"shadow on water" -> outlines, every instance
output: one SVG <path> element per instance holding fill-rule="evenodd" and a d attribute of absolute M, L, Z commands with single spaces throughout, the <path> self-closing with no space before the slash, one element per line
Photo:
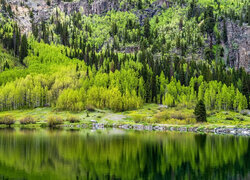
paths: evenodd
<path fill-rule="evenodd" d="M 12 132 L 16 131 L 16 129 L 12 127 L 1 127 L 0 130 L 0 132 L 11 132 L 14 131 Z"/>
<path fill-rule="evenodd" d="M 20 131 L 25 132 L 36 132 L 37 128 L 30 128 L 22 127 L 21 126 Z"/>
<path fill-rule="evenodd" d="M 115 130 L 106 130 L 92 131 L 94 130 L 63 131 L 59 129 L 52 129 L 36 131 L 5 129 L 0 130 L 0 177 L 7 179 L 103 179 L 189 179 L 248 179 L 250 176 L 250 138 L 246 137 L 226 136 L 186 133 L 160 132 L 146 132 Z"/>
<path fill-rule="evenodd" d="M 204 149 L 204 148 L 206 144 L 206 139 L 207 135 L 205 134 L 195 134 L 194 137 L 196 143 L 199 147 L 200 149 Z"/>

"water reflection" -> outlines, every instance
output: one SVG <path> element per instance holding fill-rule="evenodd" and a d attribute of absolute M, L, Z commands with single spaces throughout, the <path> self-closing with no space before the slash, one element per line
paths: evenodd
<path fill-rule="evenodd" d="M 209 135 L 201 135 L 188 133 L 142 132 L 115 130 L 103 130 L 93 132 L 89 130 L 78 131 L 44 130 L 35 131 L 23 130 L 0 130 L 0 178 L 3 179 L 61 179 L 124 179 L 128 180 L 137 179 L 249 179 L 250 175 L 250 147 L 249 149 L 250 138 L 244 137 Z"/>

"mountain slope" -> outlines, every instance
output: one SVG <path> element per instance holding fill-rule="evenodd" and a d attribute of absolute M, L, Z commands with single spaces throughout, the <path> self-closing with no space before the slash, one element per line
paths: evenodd
<path fill-rule="evenodd" d="M 29 0 L 25 2 L 17 1 L 1 1 L 1 20 L 0 37 L 3 47 L 20 59 L 21 68 L 16 67 L 5 71 L 0 74 L 1 87 L 0 110 L 8 110 L 49 106 L 62 110 L 80 111 L 95 108 L 107 108 L 118 111 L 140 108 L 145 103 L 155 103 L 164 104 L 171 107 L 193 108 L 199 100 L 203 100 L 208 110 L 233 110 L 238 111 L 249 107 L 250 86 L 249 63 L 249 55 L 248 42 L 249 34 L 248 19 L 250 15 L 248 2 L 243 0 L 215 1 L 206 0 L 152 1 L 125 1 L 108 1 L 104 0 L 88 1 L 83 0 L 71 2 L 53 1 L 35 1 Z"/>

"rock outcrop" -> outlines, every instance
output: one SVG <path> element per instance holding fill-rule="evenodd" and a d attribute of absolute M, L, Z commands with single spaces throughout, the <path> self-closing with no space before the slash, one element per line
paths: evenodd
<path fill-rule="evenodd" d="M 250 27 L 245 24 L 242 25 L 244 26 L 239 26 L 238 23 L 235 23 L 231 21 L 227 21 L 227 28 L 228 42 L 225 46 L 228 50 L 224 57 L 225 59 L 229 58 L 230 65 L 235 67 L 237 68 L 244 67 L 248 73 L 249 71 L 250 73 Z M 222 24 L 221 27 L 222 29 Z"/>
<path fill-rule="evenodd" d="M 248 71 L 246 72 L 250 72 L 250 28 L 249 26 L 244 28 L 244 32 L 242 36 L 242 39 L 239 44 L 239 67 L 243 67 Z"/>
<path fill-rule="evenodd" d="M 11 5 L 11 8 L 14 13 L 14 18 L 19 24 L 23 32 L 29 32 L 31 29 L 31 19 L 30 14 L 33 13 L 33 19 L 35 23 L 39 22 L 42 20 L 48 20 L 53 12 L 53 9 L 57 7 L 66 14 L 71 14 L 75 12 L 80 12 L 86 15 L 95 14 L 102 14 L 106 13 L 111 10 L 120 11 L 125 11 L 131 9 L 132 4 L 126 4 L 120 5 L 119 1 L 115 0 L 95 0 L 91 3 L 88 2 L 88 0 L 82 0 L 71 2 L 66 2 L 59 0 L 51 0 L 49 6 L 45 0 L 24 0 L 26 1 L 20 0 L 7 0 L 7 3 Z M 141 21 L 142 22 L 145 17 L 151 17 L 158 13 L 162 7 L 169 7 L 173 4 L 166 0 L 159 0 L 154 2 L 151 7 L 142 12 L 141 11 L 135 12 Z"/>
<path fill-rule="evenodd" d="M 48 20 L 53 12 L 53 10 L 57 7 L 66 14 L 71 14 L 75 12 L 80 12 L 85 15 L 96 14 L 104 14 L 111 10 L 120 11 L 126 11 L 134 8 L 132 4 L 120 4 L 118 0 L 95 0 L 91 3 L 87 0 L 80 0 L 72 2 L 65 2 L 61 0 L 51 0 L 49 5 L 46 0 L 6 0 L 11 6 L 12 11 L 14 15 L 14 21 L 15 19 L 21 28 L 22 33 L 26 33 L 30 32 L 32 27 L 31 22 L 33 18 L 34 24 L 44 20 Z M 250 73 L 250 27 L 245 24 L 241 28 L 238 24 L 228 20 L 227 22 L 228 38 L 228 43 L 224 46 L 226 50 L 224 59 L 227 60 L 229 58 L 230 65 L 237 68 L 244 67 Z M 133 11 L 138 18 L 142 26 L 146 17 L 152 17 L 158 14 L 160 14 L 163 9 L 173 6 L 173 3 L 167 0 L 158 0 L 153 3 L 146 9 L 142 10 L 137 10 Z M 129 52 L 133 51 L 132 49 L 128 49 L 124 52 Z M 7 13 L 4 14 L 7 16 Z M 223 26 L 221 23 L 221 27 Z"/>

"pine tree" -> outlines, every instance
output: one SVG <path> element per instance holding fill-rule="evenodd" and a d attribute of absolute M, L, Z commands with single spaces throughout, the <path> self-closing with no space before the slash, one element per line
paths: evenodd
<path fill-rule="evenodd" d="M 142 9 L 142 2 L 143 1 L 139 0 L 138 1 L 137 5 L 138 9 Z"/>
<path fill-rule="evenodd" d="M 248 24 L 250 27 L 250 5 L 248 5 Z"/>
<path fill-rule="evenodd" d="M 224 43 L 227 43 L 228 39 L 227 32 L 226 20 L 224 18 L 223 23 L 223 39 Z"/>
<path fill-rule="evenodd" d="M 212 49 L 213 31 L 214 33 L 215 19 L 213 13 L 213 7 L 209 6 L 206 11 L 205 14 L 205 21 L 204 19 L 205 30 L 207 33 L 209 37 L 210 35 L 210 49 Z"/>
<path fill-rule="evenodd" d="M 196 105 L 194 113 L 196 117 L 197 122 L 205 122 L 207 121 L 206 118 L 207 117 L 206 112 L 206 108 L 204 102 L 201 100 L 200 99 L 197 105 Z"/>
<path fill-rule="evenodd" d="M 149 19 L 147 18 L 145 18 L 144 23 L 144 36 L 147 38 L 151 37 L 150 36 L 150 26 Z"/>
<path fill-rule="evenodd" d="M 28 44 L 26 35 L 24 34 L 22 37 L 20 51 L 20 58 L 19 56 L 21 64 L 23 64 L 24 57 L 25 58 L 28 54 Z"/>
<path fill-rule="evenodd" d="M 118 31 L 118 27 L 115 21 L 113 24 L 112 22 L 111 34 L 113 38 L 115 35 L 117 35 Z"/>

